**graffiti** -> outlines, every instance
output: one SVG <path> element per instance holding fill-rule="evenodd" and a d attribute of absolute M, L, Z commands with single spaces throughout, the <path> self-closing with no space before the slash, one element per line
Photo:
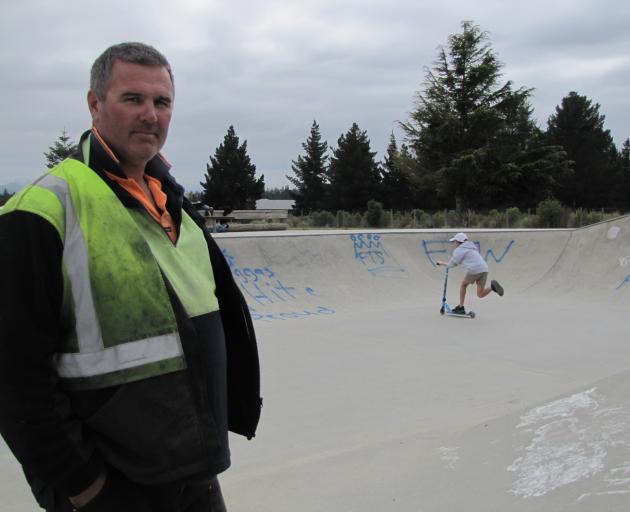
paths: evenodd
<path fill-rule="evenodd" d="M 386 250 L 381 239 L 381 236 L 377 234 L 351 234 L 349 236 L 353 245 L 355 260 L 364 265 L 369 272 L 373 274 L 388 272 L 405 272 L 405 269 L 398 265 L 394 259 Z"/>
<path fill-rule="evenodd" d="M 305 309 L 301 311 L 297 311 L 276 313 L 259 313 L 255 308 L 250 308 L 250 312 L 253 320 L 257 320 L 266 321 L 295 319 L 313 316 L 321 316 L 332 315 L 336 313 L 335 309 L 323 306 L 319 306 L 313 311 Z"/>
<path fill-rule="evenodd" d="M 511 249 L 515 242 L 514 240 L 510 240 L 510 241 L 505 248 L 502 253 L 499 257 L 496 256 L 491 248 L 487 250 L 484 258 L 487 262 L 491 256 L 496 263 L 501 263 L 504 258 Z M 475 242 L 477 245 L 481 254 L 481 247 L 479 242 Z"/>
<path fill-rule="evenodd" d="M 625 286 L 626 284 L 630 283 L 630 274 L 624 278 L 624 280 L 617 286 L 616 290 L 618 290 Z"/>
<path fill-rule="evenodd" d="M 617 226 L 613 226 L 611 227 L 610 227 L 607 233 L 607 238 L 610 240 L 615 240 L 618 236 L 622 229 Z"/>
<path fill-rule="evenodd" d="M 330 315 L 336 313 L 334 309 L 321 305 L 313 310 L 292 311 L 277 313 L 267 313 L 258 309 L 280 304 L 288 304 L 299 299 L 302 294 L 308 297 L 316 297 L 316 291 L 308 285 L 302 289 L 285 283 L 280 278 L 269 266 L 261 267 L 242 267 L 237 264 L 236 258 L 225 249 L 222 250 L 234 278 L 246 299 L 248 303 L 253 320 L 284 320 L 301 318 L 318 315 Z"/>
<path fill-rule="evenodd" d="M 448 255 L 451 251 L 451 247 L 452 243 L 447 240 L 423 240 L 422 242 L 424 253 L 433 267 L 437 267 L 436 260 L 439 259 L 448 259 Z M 477 241 L 473 241 L 485 261 L 493 260 L 497 263 L 501 263 L 506 256 L 511 250 L 515 243 L 515 240 L 510 240 L 499 255 L 496 254 L 493 247 L 488 248 L 485 252 L 483 252 L 481 242 Z"/>

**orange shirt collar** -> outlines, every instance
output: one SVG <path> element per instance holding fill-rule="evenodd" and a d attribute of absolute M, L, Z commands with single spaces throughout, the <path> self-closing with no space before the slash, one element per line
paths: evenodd
<path fill-rule="evenodd" d="M 148 198 L 140 186 L 134 179 L 121 177 L 107 171 L 105 171 L 106 175 L 117 183 L 122 187 L 133 197 L 141 203 L 146 210 L 162 227 L 173 243 L 177 240 L 176 226 L 171 216 L 166 207 L 167 200 L 167 196 L 162 189 L 161 182 L 155 178 L 145 174 L 145 178 L 153 199 L 153 202 Z"/>

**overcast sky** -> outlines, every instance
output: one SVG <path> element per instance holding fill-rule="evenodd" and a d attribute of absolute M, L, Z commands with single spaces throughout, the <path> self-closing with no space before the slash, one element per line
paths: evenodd
<path fill-rule="evenodd" d="M 168 57 L 175 75 L 176 93 L 175 109 L 165 153 L 174 165 L 173 174 L 187 188 L 198 189 L 210 158 L 231 124 L 242 142 L 247 139 L 249 155 L 269 188 L 287 185 L 286 174 L 291 174 L 291 162 L 300 154 L 313 120 L 318 121 L 324 139 L 332 148 L 355 121 L 367 133 L 380 161 L 393 131 L 401 140 L 397 122 L 407 120 L 426 72 L 436 59 L 438 46 L 446 45 L 449 34 L 461 31 L 461 20 L 472 20 L 489 34 L 493 48 L 503 63 L 504 79 L 534 90 L 531 103 L 541 128 L 565 95 L 574 90 L 597 103 L 618 146 L 630 135 L 630 3 L 626 0 L 478 0 L 296 0 L 292 1 L 216 0 L 112 0 L 105 2 L 24 0 L 4 2 L 0 22 L 3 41 L 0 50 L 2 112 L 0 118 L 0 184 L 34 179 L 45 170 L 43 154 L 64 129 L 76 140 L 91 125 L 85 97 L 91 63 L 107 46 L 124 41 L 140 41 L 153 45 Z"/>

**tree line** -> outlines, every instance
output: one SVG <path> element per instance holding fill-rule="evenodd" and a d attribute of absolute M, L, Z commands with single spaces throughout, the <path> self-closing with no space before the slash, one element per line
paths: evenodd
<path fill-rule="evenodd" d="M 367 134 L 355 124 L 338 140 L 328 163 L 327 142 L 322 140 L 318 124 L 313 122 L 309 137 L 302 146 L 304 152 L 292 163 L 293 176 L 286 176 L 295 187 L 296 209 L 305 212 L 324 210 L 365 211 L 368 199 L 377 200 L 389 209 L 408 210 L 419 208 L 426 210 L 452 209 L 459 212 L 471 209 L 535 208 L 541 201 L 555 199 L 564 205 L 575 208 L 613 208 L 628 211 L 630 207 L 630 140 L 626 139 L 621 149 L 617 149 L 610 133 L 604 126 L 605 117 L 599 112 L 600 105 L 575 92 L 571 92 L 562 100 L 548 120 L 546 130 L 538 128 L 532 117 L 533 110 L 529 102 L 533 89 L 515 88 L 511 81 L 501 82 L 502 65 L 490 44 L 488 34 L 469 21 L 464 21 L 461 32 L 450 36 L 446 47 L 441 47 L 434 67 L 426 70 L 423 88 L 418 93 L 409 120 L 399 123 L 406 139 L 400 145 L 392 133 L 383 162 L 376 163 Z"/>
<path fill-rule="evenodd" d="M 433 67 L 425 69 L 425 77 L 408 120 L 398 123 L 404 138 L 400 143 L 392 132 L 383 161 L 377 161 L 367 133 L 355 123 L 339 137 L 334 148 L 323 139 L 318 122 L 314 120 L 300 154 L 291 163 L 291 173 L 286 176 L 293 188 L 265 190 L 264 175 L 256 178 L 256 168 L 247 152 L 247 141 L 241 143 L 233 126 L 229 127 L 223 141 L 209 158 L 200 191 L 193 194 L 194 198 L 216 208 L 251 209 L 258 198 L 294 198 L 297 212 L 336 211 L 365 212 L 369 201 L 377 201 L 387 209 L 435 211 L 445 209 L 457 211 L 517 208 L 523 209 L 536 208 L 541 201 L 553 200 L 572 208 L 630 210 L 630 138 L 617 148 L 600 112 L 600 105 L 574 91 L 567 93 L 550 117 L 544 130 L 536 126 L 530 101 L 533 90 L 501 79 L 503 66 L 491 45 L 488 33 L 470 21 L 462 21 L 461 32 L 450 35 L 446 45 L 440 47 Z M 65 132 L 45 155 L 50 168 L 76 148 Z"/>

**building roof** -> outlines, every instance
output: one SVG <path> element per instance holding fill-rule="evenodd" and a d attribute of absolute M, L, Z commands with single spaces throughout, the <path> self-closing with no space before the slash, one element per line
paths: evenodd
<path fill-rule="evenodd" d="M 295 205 L 295 200 L 278 200 L 264 199 L 260 199 L 256 201 L 256 209 L 265 209 L 292 210 Z"/>

